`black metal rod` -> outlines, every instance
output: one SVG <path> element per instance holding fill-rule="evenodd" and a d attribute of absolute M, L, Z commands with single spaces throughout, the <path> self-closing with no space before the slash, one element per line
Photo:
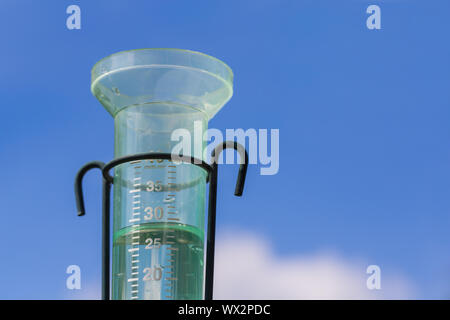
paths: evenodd
<path fill-rule="evenodd" d="M 102 300 L 110 300 L 110 198 L 111 184 L 107 180 L 103 178 L 103 184 L 102 207 Z"/>
<path fill-rule="evenodd" d="M 205 281 L 205 300 L 213 300 L 214 271 L 215 245 L 216 208 L 217 194 L 217 188 L 218 168 L 216 163 L 212 164 L 213 169 L 210 178 L 208 210 L 207 238 L 206 254 Z"/>
<path fill-rule="evenodd" d="M 235 196 L 242 196 L 246 175 L 248 164 L 248 155 L 244 147 L 238 143 L 233 141 L 226 141 L 216 147 L 212 152 L 212 171 L 210 177 L 209 199 L 208 212 L 207 240 L 205 278 L 205 300 L 213 300 L 214 274 L 215 246 L 216 222 L 217 187 L 218 173 L 218 161 L 220 153 L 227 148 L 234 148 L 240 155 L 240 166 L 237 179 L 235 191 Z"/>

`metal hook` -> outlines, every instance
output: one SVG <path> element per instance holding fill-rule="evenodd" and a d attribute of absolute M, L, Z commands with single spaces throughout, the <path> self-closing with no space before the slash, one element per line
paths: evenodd
<path fill-rule="evenodd" d="M 218 158 L 220 154 L 224 149 L 231 148 L 235 149 L 240 155 L 240 165 L 234 194 L 237 196 L 242 196 L 248 164 L 248 154 L 244 147 L 235 141 L 226 141 L 216 147 L 212 152 L 212 171 L 210 177 L 209 202 L 208 211 L 208 226 L 207 241 L 206 264 L 205 287 L 205 300 L 213 300 L 214 265 L 215 249 L 216 214 L 217 192 L 218 166 Z"/>
<path fill-rule="evenodd" d="M 98 169 L 103 170 L 103 168 L 105 164 L 102 162 L 98 161 L 94 161 L 86 164 L 80 169 L 76 175 L 75 182 L 75 193 L 76 205 L 78 212 L 78 216 L 84 216 L 85 214 L 85 210 L 84 197 L 82 187 L 82 181 L 86 173 L 92 169 Z"/>
<path fill-rule="evenodd" d="M 245 182 L 246 175 L 248 164 L 248 154 L 245 148 L 240 144 L 234 141 L 226 141 L 221 144 L 217 146 L 212 152 L 211 157 L 212 155 L 212 165 L 213 167 L 218 165 L 218 160 L 219 156 L 224 149 L 231 148 L 235 149 L 239 153 L 240 157 L 240 164 L 235 190 L 235 196 L 242 196 L 243 191 Z"/>
<path fill-rule="evenodd" d="M 110 282 L 110 270 L 109 266 L 110 254 L 110 196 L 111 184 L 103 177 L 102 208 L 102 281 L 102 300 L 109 300 Z M 82 216 L 85 215 L 85 207 L 82 186 L 82 180 L 87 172 L 92 169 L 98 169 L 103 170 L 105 163 L 98 161 L 94 161 L 88 163 L 81 168 L 78 172 L 75 179 L 75 194 L 76 204 L 78 212 L 78 216 Z"/>

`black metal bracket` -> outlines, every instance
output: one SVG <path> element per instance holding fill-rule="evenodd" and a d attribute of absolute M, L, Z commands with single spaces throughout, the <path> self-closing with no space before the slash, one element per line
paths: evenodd
<path fill-rule="evenodd" d="M 82 180 L 86 173 L 92 169 L 101 169 L 103 178 L 102 213 L 102 300 L 110 300 L 110 192 L 113 179 L 108 172 L 117 165 L 138 160 L 150 160 L 154 159 L 169 160 L 175 159 L 182 162 L 196 165 L 204 169 L 208 173 L 207 180 L 209 184 L 208 222 L 207 231 L 206 259 L 205 278 L 205 300 L 213 300 L 215 242 L 217 190 L 218 166 L 219 156 L 224 149 L 231 148 L 236 150 L 240 156 L 240 165 L 234 194 L 237 196 L 242 196 L 248 164 L 248 154 L 244 147 L 238 143 L 233 141 L 226 141 L 216 147 L 212 152 L 212 163 L 211 165 L 197 158 L 167 153 L 145 153 L 126 156 L 115 159 L 106 164 L 102 162 L 96 161 L 90 162 L 83 166 L 78 172 L 75 179 L 75 194 L 76 204 L 79 217 L 85 215 L 85 208 L 82 187 Z"/>

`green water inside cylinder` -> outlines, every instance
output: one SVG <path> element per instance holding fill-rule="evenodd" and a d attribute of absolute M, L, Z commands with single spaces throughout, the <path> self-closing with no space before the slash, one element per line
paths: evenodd
<path fill-rule="evenodd" d="M 113 233 L 113 272 L 112 299 L 167 300 L 203 299 L 204 253 L 203 230 L 188 225 L 176 223 L 160 222 L 156 223 L 147 223 L 129 226 Z"/>

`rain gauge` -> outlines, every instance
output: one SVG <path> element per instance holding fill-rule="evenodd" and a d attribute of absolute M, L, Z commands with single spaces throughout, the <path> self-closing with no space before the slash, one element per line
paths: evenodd
<path fill-rule="evenodd" d="M 195 150 L 203 150 L 205 146 L 203 139 L 193 142 L 190 150 L 183 149 L 182 155 L 173 151 L 178 141 L 173 141 L 172 133 L 179 128 L 194 138 L 195 125 L 200 123 L 205 130 L 209 121 L 232 96 L 232 71 L 228 66 L 216 58 L 197 52 L 175 49 L 142 49 L 116 53 L 99 61 L 92 69 L 91 91 L 113 117 L 115 126 L 115 159 L 108 163 L 93 161 L 83 166 L 77 174 L 75 181 L 75 195 L 79 217 L 85 214 L 82 186 L 82 180 L 87 171 L 94 168 L 102 170 L 103 180 L 102 244 L 102 299 L 160 300 L 213 299 L 214 256 L 218 160 L 219 154 L 226 148 L 233 148 L 239 153 L 240 163 L 235 192 L 236 196 L 242 196 L 248 161 L 247 151 L 237 142 L 223 142 L 212 151 L 210 164 L 204 161 L 202 151 L 200 157 L 196 156 Z M 113 184 L 113 208 L 112 263 L 110 263 L 110 191 Z M 206 187 L 209 182 L 208 216 L 205 220 Z"/>

